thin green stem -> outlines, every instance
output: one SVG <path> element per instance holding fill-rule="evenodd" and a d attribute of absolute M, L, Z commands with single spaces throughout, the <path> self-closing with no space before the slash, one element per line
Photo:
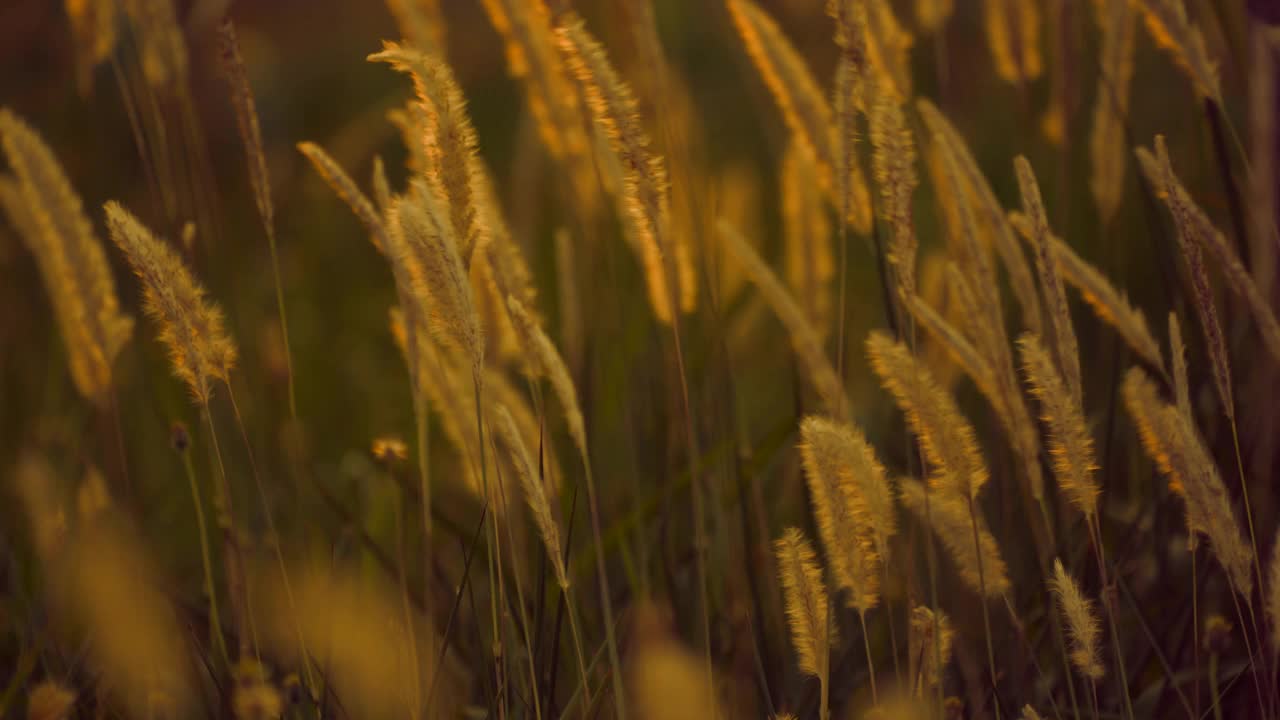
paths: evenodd
<path fill-rule="evenodd" d="M 506 678 L 501 628 L 498 618 L 498 608 L 500 604 L 505 605 L 505 591 L 500 571 L 495 571 L 494 564 L 496 560 L 500 561 L 500 544 L 495 517 L 498 512 L 504 512 L 505 508 L 494 507 L 495 512 L 488 515 L 486 520 L 492 531 L 486 539 L 489 545 L 487 554 L 488 576 L 490 591 L 490 611 L 493 636 L 492 643 L 496 673 L 498 678 L 499 708 L 501 718 L 508 717 Z M 493 497 L 489 489 L 482 406 L 482 376 L 480 367 L 473 367 L 473 383 L 477 436 L 483 494 L 487 501 L 491 501 Z"/>
<path fill-rule="evenodd" d="M 529 693 L 532 697 L 536 720 L 542 720 L 541 700 L 538 691 L 536 660 L 531 639 L 520 570 L 517 563 L 516 550 L 517 545 L 511 529 L 511 523 L 504 523 L 503 526 L 506 534 L 511 572 L 516 591 L 516 599 L 519 610 L 518 617 L 522 638 L 525 645 L 524 650 L 528 661 L 529 683 Z M 495 472 L 498 486 L 497 490 L 504 509 L 509 507 L 505 492 L 505 484 L 501 468 L 495 465 Z M 496 449 L 491 449 L 497 458 Z"/>
<path fill-rule="evenodd" d="M 994 653 L 988 606 L 985 588 L 985 579 L 980 540 L 978 529 L 976 510 L 972 496 L 967 496 L 971 520 L 972 535 L 977 562 L 981 592 L 981 598 L 988 665 L 996 720 L 1001 718 L 1001 712 L 994 658 Z"/>
<path fill-rule="evenodd" d="M 879 705 L 876 681 L 876 674 L 869 639 L 865 617 L 865 612 L 858 612 L 867 660 L 869 681 L 874 707 Z"/>
<path fill-rule="evenodd" d="M 1011 620 L 1017 630 L 1017 634 L 1022 641 L 1035 670 L 1041 681 L 1047 684 L 1049 680 L 1038 661 L 1035 649 L 1027 639 L 1022 623 L 1018 616 L 1007 593 L 1002 596 Z M 1052 693 L 1048 693 L 1048 699 L 1055 718 L 1061 719 L 1061 714 Z M 1067 685 L 1069 689 L 1073 687 L 1070 674 L 1069 662 L 1066 666 L 1066 673 Z M 1073 717 L 1078 716 L 1078 710 L 1073 710 Z M 1074 704 L 1074 689 L 1071 694 Z"/>
<path fill-rule="evenodd" d="M 687 379 L 687 373 L 682 344 L 679 318 L 680 308 L 673 284 L 668 281 L 672 321 L 671 325 L 679 376 L 687 439 L 690 472 L 695 551 L 694 555 L 697 574 L 699 579 L 699 596 L 702 621 L 704 659 L 707 681 L 708 702 L 714 707 L 715 695 L 714 668 L 711 657 L 710 618 L 710 601 L 706 565 L 706 554 L 708 545 L 705 526 L 704 489 L 701 477 L 697 471 L 698 446 L 696 434 L 693 427 L 693 414 Z M 621 667 L 617 661 L 616 642 L 610 638 L 610 650 L 615 672 L 615 691 L 621 691 L 622 684 L 616 673 Z M 618 695 L 619 720 L 626 720 L 623 696 Z M 598 520 L 593 516 L 593 524 Z"/>
<path fill-rule="evenodd" d="M 227 668 L 231 668 L 231 661 L 226 646 L 221 624 L 216 588 L 213 576 L 211 554 L 208 542 L 208 531 L 201 496 L 189 453 L 184 448 L 181 452 L 184 467 L 189 483 L 197 520 L 204 577 L 204 589 L 210 603 L 210 630 L 211 640 Z"/>
<path fill-rule="evenodd" d="M 1200 716 L 1200 649 L 1199 626 L 1197 567 L 1196 553 L 1194 547 L 1190 549 L 1191 563 L 1192 615 L 1193 651 L 1193 680 L 1194 712 L 1193 719 Z"/>
<path fill-rule="evenodd" d="M 1124 701 L 1126 716 L 1131 720 L 1135 718 L 1129 691 L 1127 672 L 1124 660 L 1123 651 L 1119 642 L 1119 627 L 1115 617 L 1113 604 L 1108 593 L 1107 570 L 1100 529 L 1096 516 L 1092 516 L 1088 523 L 1100 575 L 1101 585 L 1103 589 L 1102 604 L 1107 614 L 1113 650 L 1116 660 L 1122 697 Z M 1179 689 L 1179 694 L 1185 705 L 1185 699 Z"/>
<path fill-rule="evenodd" d="M 412 704 L 410 711 L 410 720 L 418 720 L 422 713 L 423 699 L 421 683 L 422 667 L 418 652 L 418 644 L 415 640 L 413 614 L 409 591 L 409 583 L 407 573 L 407 554 L 405 546 L 405 526 L 403 492 L 399 482 L 395 482 L 394 504 L 395 528 L 402 611 L 406 630 L 409 640 L 410 661 L 413 669 L 411 686 Z"/>
<path fill-rule="evenodd" d="M 210 451 L 214 480 L 215 519 L 221 531 L 224 547 L 223 558 L 227 576 L 228 591 L 232 601 L 233 626 L 239 638 L 238 658 L 246 656 L 249 646 L 250 633 L 246 632 L 245 615 L 245 590 L 240 562 L 239 547 L 234 535 L 232 516 L 232 503 L 227 475 L 211 413 L 207 404 L 201 404 L 200 409 L 210 437 Z"/>
<path fill-rule="evenodd" d="M 898 655 L 898 645 L 896 639 L 896 631 L 894 627 L 894 607 L 888 591 L 889 583 L 888 567 L 886 563 L 881 562 L 881 567 L 883 579 L 883 595 L 885 604 L 886 620 L 890 636 L 892 656 L 896 681 L 901 685 L 903 680 Z"/>
<path fill-rule="evenodd" d="M 601 597 L 601 606 L 606 635 L 606 643 L 611 666 L 612 682 L 618 709 L 619 720 L 626 720 L 626 705 L 621 673 L 621 664 L 614 627 L 611 593 L 601 542 L 602 535 L 599 509 L 591 463 L 584 456 L 584 468 L 587 490 L 590 521 L 595 544 L 601 549 L 594 553 Z M 584 697 L 587 690 L 584 686 Z"/>
<path fill-rule="evenodd" d="M 293 424 L 290 433 L 297 433 L 298 415 L 296 399 L 295 381 L 288 325 L 284 299 L 283 288 L 277 253 L 277 245 L 274 231 L 268 225 L 268 239 L 278 314 L 281 327 L 281 333 L 285 354 L 287 377 L 287 389 L 290 412 L 290 418 Z"/>
<path fill-rule="evenodd" d="M 316 679 L 311 666 L 311 659 L 298 617 L 291 581 L 289 579 L 280 544 L 280 536 L 265 492 L 265 488 L 253 457 L 252 449 L 244 422 L 229 381 L 224 383 L 248 456 L 258 496 L 271 538 L 271 542 L 290 610 L 290 614 L 294 621 L 294 629 L 303 655 L 302 666 L 308 684 L 312 687 L 316 687 Z"/>
<path fill-rule="evenodd" d="M 581 631 L 578 623 L 576 603 L 574 599 L 571 586 L 563 586 L 561 590 L 565 598 L 567 615 L 575 649 L 575 654 L 581 681 L 581 691 L 584 698 L 590 697 L 590 688 L 588 674 L 585 662 L 584 648 L 581 635 Z M 584 720 L 587 716 L 587 703 L 583 702 L 582 707 Z"/>

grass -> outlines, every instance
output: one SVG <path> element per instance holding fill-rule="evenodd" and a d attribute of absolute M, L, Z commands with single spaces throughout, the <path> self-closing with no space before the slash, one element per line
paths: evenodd
<path fill-rule="evenodd" d="M 622 9 L 540 0 L 235 5 L 228 17 L 206 17 L 205 3 L 18 3 L 0 33 L 17 58 L 0 73 L 0 568 L 0 718 L 122 718 L 939 718 L 1279 717 L 1280 554 L 1263 543 L 1277 535 L 1277 304 L 1274 164 L 1255 154 L 1275 147 L 1274 94 L 1276 48 L 1259 18 L 1188 0 L 984 2 L 626 0 Z M 1241 39 L 1257 34 L 1250 67 L 1233 61 Z"/>

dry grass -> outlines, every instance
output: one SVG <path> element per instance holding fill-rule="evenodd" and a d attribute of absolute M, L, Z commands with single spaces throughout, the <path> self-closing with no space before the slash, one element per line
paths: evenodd
<path fill-rule="evenodd" d="M 1280 538 L 1276 534 L 1280 415 L 1271 403 L 1280 356 L 1276 285 L 1275 40 L 1256 10 L 1180 1 L 727 0 L 723 3 L 391 0 L 369 4 L 317 0 L 302 33 L 294 5 L 71 0 L 6 9 L 0 119 L 0 468 L 3 571 L 0 575 L 0 717 L 72 718 L 805 718 L 1004 718 L 1279 717 Z M 136 312 L 148 315 L 158 342 L 132 342 Z"/>

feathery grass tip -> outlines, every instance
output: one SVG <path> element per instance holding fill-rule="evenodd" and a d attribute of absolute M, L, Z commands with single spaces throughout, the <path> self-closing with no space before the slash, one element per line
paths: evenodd
<path fill-rule="evenodd" d="M 104 208 L 111 237 L 143 284 L 145 310 L 159 326 L 159 340 L 167 347 L 174 373 L 187 384 L 194 398 L 203 406 L 210 401 L 213 380 L 228 381 L 237 358 L 236 345 L 226 330 L 221 310 L 206 297 L 206 293 L 174 250 L 154 235 L 119 203 L 112 201 L 105 204 Z"/>

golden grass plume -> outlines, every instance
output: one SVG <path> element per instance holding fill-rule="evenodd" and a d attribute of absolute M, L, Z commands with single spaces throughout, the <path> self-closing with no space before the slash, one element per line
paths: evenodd
<path fill-rule="evenodd" d="M 569 433 L 585 463 L 589 458 L 585 427 L 576 389 L 568 368 L 558 350 L 542 328 L 519 300 L 514 297 L 508 297 L 508 306 L 514 326 L 523 343 L 531 365 L 539 376 L 547 378 L 562 407 Z"/>
<path fill-rule="evenodd" d="M 1140 369 L 1132 368 L 1127 373 L 1122 390 L 1125 405 L 1136 425 L 1144 449 L 1167 479 L 1171 490 L 1183 499 L 1189 532 L 1202 534 L 1208 538 L 1213 553 L 1225 570 L 1232 587 L 1245 598 L 1250 598 L 1253 585 L 1251 566 L 1253 555 L 1249 541 L 1245 538 L 1236 517 L 1227 491 L 1217 467 L 1190 419 L 1161 399 L 1153 381 Z"/>
<path fill-rule="evenodd" d="M 914 224 L 913 193 L 919 182 L 915 166 L 916 156 L 913 136 L 896 97 L 889 92 L 879 91 L 871 104 L 869 118 L 874 176 L 880 190 L 880 205 L 882 214 L 889 225 L 891 233 L 887 256 L 888 261 L 894 268 L 901 294 L 907 296 L 915 294 L 916 280 L 915 266 L 918 243 Z"/>
<path fill-rule="evenodd" d="M 799 53 L 768 14 L 750 0 L 726 0 L 731 17 L 748 54 L 781 112 L 784 122 L 794 138 L 811 154 L 818 167 L 819 184 L 846 216 L 843 220 L 859 234 L 867 234 L 871 228 L 872 218 L 866 182 L 860 167 L 850 154 L 854 139 L 851 134 L 857 101 L 857 69 L 845 62 L 841 63 L 843 77 L 837 77 L 837 96 L 844 96 L 838 124 L 824 95 Z M 837 137 L 837 126 L 843 139 Z M 836 147 L 839 139 L 844 147 Z"/>
<path fill-rule="evenodd" d="M 970 514 L 971 506 L 978 513 L 977 507 L 955 492 L 929 492 L 921 481 L 905 478 L 898 483 L 903 504 L 922 524 L 930 525 L 949 553 L 963 583 L 980 596 L 994 598 L 1001 596 L 1011 588 L 1006 565 L 1001 556 L 997 542 L 980 516 Z M 928 519 L 925 510 L 928 491 Z"/>
<path fill-rule="evenodd" d="M 1004 417 L 1004 397 L 1001 393 L 990 364 L 956 326 L 949 322 L 922 298 L 918 296 L 908 296 L 904 303 L 918 324 L 925 328 L 950 357 L 970 378 L 993 406 Z M 946 387 L 946 383 L 940 383 L 941 387 Z"/>
<path fill-rule="evenodd" d="M 1137 11 L 1131 0 L 1103 0 L 1094 4 L 1101 37 L 1099 53 L 1100 73 L 1093 107 L 1089 145 L 1091 174 L 1090 187 L 1102 221 L 1105 226 L 1115 215 L 1123 197 L 1127 152 L 1123 126 L 1128 114 L 1131 80 L 1133 74 Z"/>
<path fill-rule="evenodd" d="M 1048 221 L 1037 180 L 1026 156 L 1017 156 L 1014 163 L 1025 214 L 1031 222 L 1031 243 L 1035 251 L 1035 261 L 1048 311 L 1049 324 L 1053 332 L 1055 356 L 1067 391 L 1078 406 L 1082 403 L 1082 394 L 1079 350 L 1055 253 L 1051 245 Z"/>
<path fill-rule="evenodd" d="M 523 82 L 529 108 L 536 122 L 540 138 L 552 156 L 566 164 L 579 202 L 593 203 L 596 185 L 590 156 L 592 146 L 583 123 L 580 97 L 557 50 L 550 11 L 543 0 L 484 0 L 483 4 L 491 22 L 505 41 L 507 63 L 510 74 Z M 591 207 L 579 208 L 590 213 Z"/>
<path fill-rule="evenodd" d="M 1163 136 L 1156 136 L 1156 159 L 1160 165 L 1165 185 L 1164 198 L 1179 226 L 1179 233 L 1193 237 L 1215 257 L 1229 288 L 1247 304 L 1257 325 L 1264 346 L 1275 360 L 1280 361 L 1280 324 L 1270 303 L 1222 232 L 1217 229 L 1205 213 L 1194 201 L 1173 172 Z"/>
<path fill-rule="evenodd" d="M 911 630 L 910 656 L 918 669 L 914 683 L 916 694 L 921 696 L 927 689 L 935 687 L 942 681 L 942 670 L 950 660 L 955 635 L 955 631 L 947 615 L 940 610 L 936 612 L 925 606 L 914 606 L 911 611 L 909 622 Z"/>
<path fill-rule="evenodd" d="M 1063 280 L 1074 287 L 1100 320 L 1112 327 L 1137 355 L 1151 367 L 1162 372 L 1164 368 L 1161 352 L 1142 311 L 1132 306 L 1123 292 L 1117 288 L 1095 267 L 1083 259 L 1064 241 L 1050 233 L 1048 240 Z M 1033 234 L 1032 224 L 1025 214 L 1015 211 L 1009 213 L 1010 224 L 1030 243 Z"/>
<path fill-rule="evenodd" d="M 159 340 L 167 347 L 175 375 L 185 382 L 196 400 L 206 406 L 211 398 L 213 380 L 227 382 L 237 359 L 237 347 L 226 330 L 221 310 L 207 298 L 205 289 L 199 284 L 174 249 L 154 235 L 119 203 L 110 200 L 104 208 L 111 237 L 143 284 L 145 310 L 159 326 Z"/>
<path fill-rule="evenodd" d="M 774 543 L 779 575 L 784 590 L 786 611 L 793 645 L 797 655 L 799 670 L 824 681 L 828 662 L 827 654 L 835 639 L 830 620 L 827 592 L 822 577 L 822 571 L 813 548 L 801 530 L 790 526 Z"/>
<path fill-rule="evenodd" d="M 1095 474 L 1098 469 L 1093 441 L 1088 429 L 1082 406 L 1071 394 L 1045 348 L 1037 337 L 1029 333 L 1023 335 L 1018 342 L 1022 355 L 1024 372 L 1031 392 L 1038 400 L 1042 409 L 1041 416 L 1048 430 L 1048 449 L 1052 462 L 1052 467 L 1060 488 L 1072 505 L 1091 522 L 1096 513 L 1098 497 L 1101 490 Z"/>
<path fill-rule="evenodd" d="M 1203 332 L 1216 386 L 1227 418 L 1235 418 L 1235 406 L 1231 380 L 1230 361 L 1208 274 L 1204 264 L 1201 243 L 1208 239 L 1201 236 L 1205 233 L 1215 234 L 1216 230 L 1181 185 L 1173 171 L 1163 136 L 1156 135 L 1154 153 L 1141 147 L 1136 150 L 1141 167 L 1158 194 L 1165 202 L 1173 218 L 1179 245 L 1191 277 L 1194 302 Z"/>
<path fill-rule="evenodd" d="M 809 151 L 819 164 L 821 185 L 828 192 L 835 192 L 835 153 L 832 130 L 835 125 L 831 111 L 818 84 L 806 66 L 803 59 L 772 18 L 751 0 L 726 0 L 730 15 L 744 43 L 747 52 L 773 97 L 793 138 Z"/>
<path fill-rule="evenodd" d="M 879 602 L 882 566 L 887 560 L 889 540 L 896 531 L 894 500 L 883 467 L 863 435 L 854 427 L 817 416 L 809 416 L 802 421 L 800 450 L 817 526 L 837 588 L 848 592 L 847 603 L 862 614 Z"/>
<path fill-rule="evenodd" d="M 266 231 L 273 242 L 275 229 L 270 177 L 268 171 L 255 99 L 246 72 L 234 23 L 225 18 L 218 28 L 223 72 L 230 87 L 232 103 L 241 140 L 246 153 L 249 170 L 250 182 L 259 214 Z"/>
<path fill-rule="evenodd" d="M 385 252 L 387 228 L 378 209 L 359 188 L 342 167 L 320 146 L 311 142 L 299 142 L 296 147 L 312 164 L 318 174 L 343 202 L 348 205 L 370 234 L 371 241 L 379 251 Z"/>
<path fill-rule="evenodd" d="M 510 412 L 504 405 L 495 404 L 493 418 L 497 438 L 506 448 L 510 456 L 540 537 L 544 545 L 558 584 L 563 589 L 569 589 L 570 581 L 566 568 L 559 526 L 553 513 L 546 486 Z"/>
<path fill-rule="evenodd" d="M 963 235 L 970 236 L 967 252 L 975 256 L 961 258 L 974 265 L 971 269 L 983 292 L 994 292 L 994 273 L 982 248 L 988 244 L 980 240 L 986 238 L 998 254 L 1009 277 L 1010 285 L 1021 311 L 1022 322 L 1033 332 L 1041 333 L 1041 310 L 1033 274 L 1018 242 L 1007 222 L 1005 211 L 960 133 L 932 102 L 918 97 L 916 104 L 921 119 L 941 157 L 941 165 L 949 187 L 937 188 L 939 194 L 950 193 L 955 199 Z M 1000 315 L 994 314 L 987 320 L 995 325 L 1001 322 Z M 986 305 L 996 305 L 989 298 Z"/>
<path fill-rule="evenodd" d="M 100 406 L 107 404 L 112 389 L 114 360 L 133 333 L 134 319 L 121 312 L 111 270 L 101 243 L 84 212 L 81 202 L 54 156 L 35 130 L 9 109 L 0 109 L 0 141 L 14 176 L 0 178 L 0 202 L 12 224 L 36 260 L 50 298 L 67 353 L 69 367 L 75 387 L 84 398 Z"/>
<path fill-rule="evenodd" d="M 856 521 L 869 529 L 875 551 L 887 561 L 890 540 L 896 533 L 896 525 L 894 497 L 883 466 L 864 434 L 855 426 L 812 414 L 801 421 L 801 454 L 807 472 L 829 478 L 825 483 L 829 487 L 839 486 L 848 512 Z"/>
<path fill-rule="evenodd" d="M 651 141 L 642 124 L 638 106 L 632 91 L 618 76 L 601 45 L 590 35 L 580 17 L 567 12 L 556 30 L 560 52 L 585 97 L 595 126 L 607 138 L 611 156 L 620 165 L 622 173 L 619 195 L 624 210 L 623 219 L 643 265 L 651 305 L 660 323 L 669 324 L 673 321 L 673 299 L 678 301 L 682 309 L 692 309 L 697 294 L 689 264 L 693 260 L 685 238 L 672 237 L 670 223 L 669 183 L 665 160 L 651 150 Z"/>
<path fill-rule="evenodd" d="M 984 25 L 987 39 L 998 77 L 1012 84 L 1021 85 L 1040 76 L 1043 70 L 1043 64 L 1040 47 L 1040 12 L 1038 3 L 1017 0 L 984 0 Z"/>
<path fill-rule="evenodd" d="M 1072 577 L 1067 573 L 1060 560 L 1054 559 L 1054 575 L 1050 580 L 1050 588 L 1065 621 L 1071 641 L 1070 659 L 1082 676 L 1094 681 L 1102 680 L 1105 671 L 1100 659 L 1100 645 L 1101 625 L 1093 608 L 1093 604 L 1082 592 Z"/>
<path fill-rule="evenodd" d="M 163 90 L 170 88 L 174 83 L 186 81 L 189 65 L 189 55 L 182 27 L 178 21 L 173 3 L 168 0 L 121 0 L 120 5 L 129 21 L 137 38 L 138 51 L 144 75 L 149 85 L 154 89 Z"/>
<path fill-rule="evenodd" d="M 1148 31 L 1157 45 L 1169 52 L 1177 65 L 1187 76 L 1198 95 L 1216 100 L 1220 100 L 1220 88 L 1216 64 L 1209 56 L 1203 35 L 1199 27 L 1189 19 L 1183 0 L 1138 0 L 1137 5 L 1141 8 Z"/>
<path fill-rule="evenodd" d="M 836 262 L 832 248 L 830 223 L 815 180 L 815 165 L 812 157 L 793 139 L 788 144 L 781 161 L 780 176 L 781 209 L 785 241 L 784 272 L 787 283 L 820 338 L 828 337 L 835 321 L 832 298 L 836 295 L 833 285 L 836 275 Z"/>
<path fill-rule="evenodd" d="M 408 194 L 393 205 L 390 224 L 402 235 L 406 250 L 417 260 L 412 266 L 421 274 L 415 279 L 417 290 L 429 297 L 428 316 L 433 333 L 439 340 L 465 351 L 476 371 L 483 367 L 484 336 L 464 261 L 449 222 L 449 212 L 442 207 L 443 199 L 425 184 L 415 183 Z"/>
<path fill-rule="evenodd" d="M 989 476 L 973 427 L 964 417 L 952 396 L 938 385 L 927 368 L 915 358 L 905 344 L 893 340 L 883 332 L 873 331 L 868 337 L 866 344 L 871 367 L 880 378 L 882 386 L 890 392 L 905 415 L 909 426 L 918 439 L 930 466 L 931 483 L 964 498 L 976 498 Z"/>
<path fill-rule="evenodd" d="M 420 105 L 424 109 L 429 131 L 422 134 L 421 139 L 426 145 L 426 156 L 430 164 L 426 176 L 430 190 L 438 194 L 445 208 L 464 268 L 469 267 L 472 253 L 484 244 L 483 227 L 474 199 L 477 164 L 477 142 L 475 133 L 465 107 L 465 100 L 451 69 L 444 61 L 420 51 L 393 43 L 384 43 L 384 49 L 367 57 L 370 61 L 385 62 L 395 69 L 412 77 Z"/>

